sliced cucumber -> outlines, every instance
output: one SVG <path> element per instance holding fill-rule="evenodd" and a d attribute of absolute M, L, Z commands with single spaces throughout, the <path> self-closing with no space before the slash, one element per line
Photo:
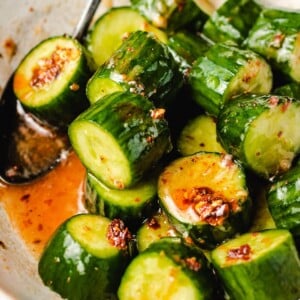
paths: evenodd
<path fill-rule="evenodd" d="M 238 44 L 241 44 L 247 36 L 249 31 L 252 27 L 253 24 L 258 17 L 262 9 L 257 3 L 256 1 L 250 0 L 227 0 L 223 1 L 222 5 L 215 10 L 211 15 L 204 25 L 203 32 L 207 37 L 216 42 L 232 41 Z"/>
<path fill-rule="evenodd" d="M 197 248 L 185 243 L 179 238 L 163 238 L 152 244 L 144 251 L 140 253 L 132 260 L 123 277 L 118 292 L 119 300 L 133 300 L 137 299 L 150 300 L 166 300 L 171 299 L 178 300 L 187 299 L 191 300 L 196 299 L 217 300 L 218 287 L 212 271 L 204 254 Z"/>
<path fill-rule="evenodd" d="M 130 2 L 133 8 L 140 12 L 143 15 L 155 26 L 171 32 L 177 31 L 184 28 L 190 24 L 195 21 L 203 23 L 207 20 L 208 17 L 207 14 L 200 9 L 193 0 L 170 1 L 162 0 L 131 0 Z"/>
<path fill-rule="evenodd" d="M 300 171 L 300 165 L 298 164 L 290 169 L 281 176 L 274 181 L 267 192 L 267 201 L 270 212 L 272 216 L 277 227 L 290 230 L 295 238 L 300 238 Z"/>
<path fill-rule="evenodd" d="M 189 70 L 194 62 L 199 56 L 203 56 L 212 44 L 213 43 L 202 35 L 191 32 L 187 30 L 182 30 L 176 32 L 169 37 L 167 44 L 171 51 L 176 61 L 179 63 L 181 71 L 188 77 Z"/>
<path fill-rule="evenodd" d="M 226 105 L 219 115 L 217 125 L 217 130 L 220 141 L 227 152 L 232 154 L 237 157 L 250 169 L 260 176 L 268 179 L 274 176 L 281 174 L 289 169 L 295 156 L 300 152 L 300 132 L 297 125 L 300 124 L 300 101 L 292 98 L 282 96 L 268 95 L 257 96 L 255 95 L 246 95 L 235 99 Z"/>
<path fill-rule="evenodd" d="M 121 220 L 110 220 L 101 216 L 86 214 L 80 214 L 72 217 L 65 221 L 57 230 L 45 248 L 39 261 L 38 268 L 39 274 L 44 284 L 65 298 L 72 300 L 112 299 L 116 299 L 116 293 L 122 276 L 131 258 L 130 251 L 131 235 Z"/>
<path fill-rule="evenodd" d="M 226 152 L 221 145 L 217 140 L 216 123 L 216 119 L 210 115 L 201 114 L 194 118 L 189 121 L 182 130 L 179 136 L 177 143 L 178 150 L 181 155 L 185 156 L 193 154 L 200 151 L 217 152 L 224 153 Z"/>
<path fill-rule="evenodd" d="M 237 162 L 233 161 L 231 155 L 209 152 L 199 152 L 195 154 L 177 159 L 170 163 L 160 175 L 158 185 L 158 193 L 161 205 L 164 210 L 178 231 L 182 233 L 184 236 L 188 235 L 199 245 L 210 248 L 226 239 L 231 237 L 238 233 L 245 231 L 249 228 L 251 212 L 251 201 L 245 180 L 245 176 L 243 170 Z"/>
<path fill-rule="evenodd" d="M 85 205 L 88 211 L 88 212 L 102 215 L 111 219 L 118 218 L 122 219 L 128 226 L 131 225 L 135 227 L 136 225 L 141 223 L 152 211 L 156 203 L 157 191 L 157 177 L 152 174 L 139 182 L 131 188 L 119 190 L 110 188 L 105 185 L 93 175 L 87 171 L 85 187 Z"/>
<path fill-rule="evenodd" d="M 291 82 L 284 85 L 282 85 L 276 88 L 274 91 L 275 94 L 286 96 L 298 99 L 300 99 L 300 83 L 295 82 Z"/>
<path fill-rule="evenodd" d="M 265 94 L 270 92 L 273 82 L 273 78 L 271 68 L 267 62 L 260 56 L 253 51 L 237 48 L 236 46 L 218 43 L 208 49 L 205 55 L 198 58 L 194 63 L 189 76 L 189 80 L 195 101 L 205 109 L 210 114 L 217 116 L 222 106 L 232 98 L 242 94 L 249 93 Z"/>
<path fill-rule="evenodd" d="M 300 13 L 296 11 L 287 11 L 271 9 L 264 9 L 255 23 L 244 43 L 245 46 L 260 54 L 266 58 L 277 71 L 296 82 L 300 82 L 300 73 L 299 69 L 300 57 Z"/>
<path fill-rule="evenodd" d="M 124 38 L 130 33 L 139 30 L 143 30 L 154 34 L 163 42 L 167 42 L 167 35 L 162 31 L 149 23 L 146 18 L 141 15 L 138 11 L 128 6 L 120 6 L 118 7 L 113 7 L 106 11 L 103 15 L 99 17 L 90 29 L 86 37 L 85 44 L 87 48 L 94 60 L 97 66 L 99 66 L 109 59 L 112 54 L 121 44 Z"/>
<path fill-rule="evenodd" d="M 270 300 L 292 300 L 299 299 L 300 295 L 300 261 L 298 255 L 292 236 L 288 230 L 271 229 L 266 231 L 251 233 L 247 233 L 225 243 L 213 250 L 211 256 L 212 262 L 223 282 L 230 299 L 237 300 L 243 299 L 244 300 Z"/>
<path fill-rule="evenodd" d="M 129 34 L 118 49 L 113 53 L 108 61 L 98 68 L 94 75 L 89 79 L 86 90 L 89 101 L 93 103 L 97 101 L 107 94 L 112 92 L 125 90 L 142 95 L 154 101 L 157 107 L 165 106 L 167 102 L 174 98 L 183 81 L 183 77 L 175 60 L 166 45 L 160 42 L 150 33 L 143 31 L 136 31 Z"/>
<path fill-rule="evenodd" d="M 16 96 L 25 108 L 43 120 L 55 125 L 64 126 L 68 125 L 78 114 L 88 107 L 88 102 L 85 93 L 85 86 L 91 74 L 88 57 L 84 48 L 78 41 L 70 37 L 64 36 L 55 36 L 42 41 L 26 55 L 17 68 L 13 78 L 13 88 Z"/>
<path fill-rule="evenodd" d="M 97 178 L 110 188 L 121 189 L 132 187 L 161 159 L 163 155 L 171 149 L 170 133 L 167 122 L 164 117 L 164 110 L 155 108 L 152 102 L 140 95 L 127 92 L 117 92 L 108 95 L 101 100 L 97 102 L 88 109 L 79 115 L 69 126 L 69 135 L 72 146 L 85 167 Z"/>
<path fill-rule="evenodd" d="M 150 244 L 159 240 L 164 237 L 169 237 L 182 236 L 169 221 L 165 213 L 161 209 L 154 214 L 146 219 L 142 226 L 138 229 L 136 237 L 138 251 L 141 252 L 148 248 Z"/>

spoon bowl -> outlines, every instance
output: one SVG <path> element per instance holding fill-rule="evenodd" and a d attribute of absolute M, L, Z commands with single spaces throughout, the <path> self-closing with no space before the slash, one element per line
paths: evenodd
<path fill-rule="evenodd" d="M 0 179 L 9 184 L 23 184 L 28 183 L 44 175 L 55 167 L 69 153 L 70 145 L 66 128 L 61 128 L 45 122 L 24 109 L 21 103 L 14 94 L 13 85 L 14 72 L 6 85 L 0 101 Z M 90 0 L 87 4 L 74 30 L 72 37 L 80 42 L 84 36 L 101 0 Z"/>

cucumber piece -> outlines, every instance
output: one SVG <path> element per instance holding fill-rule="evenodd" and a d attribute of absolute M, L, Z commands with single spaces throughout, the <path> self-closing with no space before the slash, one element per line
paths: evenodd
<path fill-rule="evenodd" d="M 86 88 L 86 92 L 90 103 L 94 103 L 107 94 L 117 91 L 128 91 L 142 95 L 152 100 L 157 107 L 165 106 L 167 102 L 173 99 L 183 82 L 183 77 L 179 70 L 179 67 L 166 45 L 160 42 L 150 33 L 143 31 L 134 31 L 123 42 L 119 48 L 113 53 L 108 61 L 101 66 L 89 80 Z"/>
<path fill-rule="evenodd" d="M 167 44 L 173 55 L 175 60 L 177 61 L 180 66 L 180 68 L 184 75 L 187 76 L 189 75 L 189 70 L 194 62 L 199 56 L 203 56 L 208 49 L 209 49 L 212 44 L 213 43 L 201 34 L 196 34 L 186 30 L 182 30 L 176 32 L 169 37 Z"/>
<path fill-rule="evenodd" d="M 258 300 L 283 300 L 292 300 L 299 299 L 300 295 L 300 262 L 296 248 L 292 236 L 288 230 L 271 229 L 264 231 L 244 234 L 223 244 L 212 251 L 211 256 L 212 262 L 220 277 L 230 298 L 234 300 Z"/>
<path fill-rule="evenodd" d="M 172 299 L 176 300 L 187 299 L 191 300 L 196 299 L 217 300 L 217 295 L 218 287 L 213 273 L 204 254 L 197 248 L 189 244 L 184 243 L 183 239 L 172 237 L 174 238 L 163 238 L 158 241 L 153 243 L 144 251 L 138 254 L 131 262 L 125 272 L 118 290 L 118 296 L 120 300 L 139 299 L 147 300 L 154 299 L 161 300 Z"/>
<path fill-rule="evenodd" d="M 13 89 L 16 96 L 26 109 L 41 119 L 46 121 L 53 125 L 62 126 L 66 126 L 81 112 L 88 107 L 88 102 L 85 93 L 85 86 L 91 74 L 89 59 L 85 49 L 77 40 L 67 36 L 56 36 L 43 40 L 38 44 L 25 56 L 16 69 L 13 79 Z"/>
<path fill-rule="evenodd" d="M 250 169 L 262 178 L 270 179 L 274 176 L 277 176 L 289 169 L 295 156 L 300 152 L 300 133 L 298 127 L 300 120 L 300 101 L 290 97 L 271 95 L 244 95 L 228 103 L 224 106 L 219 115 L 217 123 L 217 131 L 219 139 L 225 150 L 241 160 L 246 168 Z"/>
<path fill-rule="evenodd" d="M 300 238 L 300 187 L 299 183 L 300 173 L 300 165 L 298 163 L 282 175 L 273 182 L 266 194 L 268 206 L 275 223 L 278 228 L 288 229 L 292 233 L 295 238 Z"/>
<path fill-rule="evenodd" d="M 286 96 L 298 99 L 300 99 L 300 84 L 296 82 L 292 82 L 278 87 L 274 90 L 274 94 Z"/>
<path fill-rule="evenodd" d="M 193 65 L 189 77 L 189 82 L 193 95 L 195 101 L 207 111 L 211 115 L 217 116 L 222 106 L 231 99 L 239 95 L 247 93 L 265 94 L 270 92 L 273 84 L 273 78 L 270 65 L 261 56 L 250 50 L 241 49 L 229 44 L 217 43 L 208 50 L 205 55 L 198 58 Z"/>
<path fill-rule="evenodd" d="M 200 22 L 203 24 L 208 18 L 207 14 L 200 9 L 193 0 L 170 1 L 162 0 L 131 0 L 130 2 L 132 7 L 138 11 L 147 18 L 147 20 L 155 26 L 164 30 L 168 32 L 175 32 L 186 27 L 195 21 Z"/>
<path fill-rule="evenodd" d="M 144 251 L 147 248 L 153 243 L 164 237 L 176 237 L 182 236 L 169 221 L 165 213 L 160 209 L 155 213 L 155 214 L 147 218 L 143 224 L 138 230 L 136 236 L 137 250 L 140 252 Z"/>
<path fill-rule="evenodd" d="M 238 163 L 232 159 L 231 155 L 211 152 L 199 152 L 189 156 L 178 158 L 171 162 L 160 175 L 158 183 L 158 194 L 161 206 L 166 213 L 177 230 L 185 236 L 190 236 L 195 243 L 206 248 L 211 248 L 228 238 L 245 231 L 249 228 L 250 222 L 252 202 L 246 184 L 244 171 Z"/>
<path fill-rule="evenodd" d="M 127 92 L 116 92 L 106 96 L 79 115 L 70 125 L 68 131 L 71 143 L 80 160 L 87 169 L 97 178 L 110 188 L 121 189 L 132 187 L 159 161 L 166 152 L 170 151 L 171 147 L 170 134 L 167 122 L 164 117 L 164 110 L 155 108 L 152 102 L 140 95 Z"/>
<path fill-rule="evenodd" d="M 85 39 L 85 45 L 98 67 L 108 60 L 112 54 L 121 44 L 124 38 L 130 33 L 139 30 L 150 32 L 156 35 L 159 40 L 163 42 L 167 42 L 167 35 L 161 30 L 149 23 L 146 18 L 133 8 L 128 6 L 121 6 L 117 7 L 113 7 L 107 10 L 103 15 L 98 18 L 89 30 Z"/>
<path fill-rule="evenodd" d="M 131 188 L 119 190 L 110 188 L 106 186 L 91 173 L 87 172 L 86 176 L 84 193 L 85 197 L 85 206 L 89 213 L 99 214 L 111 219 L 118 218 L 122 219 L 127 225 L 135 227 L 143 221 L 152 211 L 156 203 L 157 191 L 157 176 L 148 176 Z"/>
<path fill-rule="evenodd" d="M 253 24 L 258 17 L 262 9 L 259 4 L 252 0 L 227 0 L 219 7 L 214 11 L 210 17 L 205 23 L 203 27 L 203 34 L 213 41 L 218 42 L 232 41 L 240 45 L 248 35 L 250 29 L 252 28 Z"/>
<path fill-rule="evenodd" d="M 38 264 L 38 272 L 44 284 L 65 298 L 72 300 L 113 299 L 117 299 L 116 294 L 121 278 L 131 258 L 130 250 L 132 241 L 131 235 L 121 220 L 110 220 L 101 216 L 86 214 L 80 214 L 67 219 L 56 231 L 44 250 Z"/>
<path fill-rule="evenodd" d="M 264 9 L 250 31 L 248 37 L 244 42 L 244 46 L 249 48 L 258 53 L 267 59 L 277 72 L 284 74 L 288 78 L 292 79 L 293 81 L 300 82 L 300 73 L 299 69 L 300 57 L 300 13 L 298 12 L 269 9 Z"/>
<path fill-rule="evenodd" d="M 216 119 L 210 115 L 201 114 L 194 118 L 189 121 L 184 127 L 181 132 L 177 141 L 177 147 L 180 154 L 184 156 L 190 155 L 200 151 L 215 152 L 225 153 L 226 152 L 222 146 L 217 140 L 216 123 Z"/>

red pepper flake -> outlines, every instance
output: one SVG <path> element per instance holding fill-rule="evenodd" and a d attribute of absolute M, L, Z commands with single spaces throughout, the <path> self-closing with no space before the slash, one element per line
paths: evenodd
<path fill-rule="evenodd" d="M 286 101 L 281 107 L 281 111 L 284 112 L 287 110 L 291 103 L 291 101 Z"/>
<path fill-rule="evenodd" d="M 147 220 L 147 226 L 150 228 L 155 230 L 160 228 L 161 227 L 159 223 L 155 217 L 153 217 Z"/>
<path fill-rule="evenodd" d="M 24 194 L 21 198 L 20 200 L 23 202 L 24 202 L 28 203 L 30 199 L 30 194 Z"/>
<path fill-rule="evenodd" d="M 42 231 L 43 229 L 43 224 L 38 224 L 38 231 Z"/>
<path fill-rule="evenodd" d="M 10 60 L 16 53 L 17 51 L 17 45 L 13 39 L 11 38 L 7 38 L 4 42 L 4 48 L 6 52 L 6 54 Z"/>
<path fill-rule="evenodd" d="M 33 244 L 37 244 L 41 243 L 41 239 L 35 239 L 33 242 Z"/>
<path fill-rule="evenodd" d="M 277 137 L 280 138 L 282 136 L 283 132 L 281 131 L 280 130 L 277 134 Z"/>
<path fill-rule="evenodd" d="M 165 109 L 161 108 L 155 108 L 157 109 L 150 110 L 152 120 L 153 119 L 163 119 L 165 114 Z"/>
<path fill-rule="evenodd" d="M 251 252 L 252 254 L 251 247 L 250 248 L 249 244 L 244 244 L 237 248 L 230 249 L 228 252 L 227 257 L 231 259 L 238 259 L 249 260 L 250 258 Z"/>
<path fill-rule="evenodd" d="M 185 264 L 190 270 L 198 272 L 201 268 L 201 263 L 194 257 L 191 257 L 184 259 Z"/>
<path fill-rule="evenodd" d="M 108 227 L 107 236 L 107 237 L 109 241 L 112 245 L 121 249 L 127 249 L 128 242 L 132 239 L 132 236 L 129 230 L 121 219 L 113 219 Z"/>

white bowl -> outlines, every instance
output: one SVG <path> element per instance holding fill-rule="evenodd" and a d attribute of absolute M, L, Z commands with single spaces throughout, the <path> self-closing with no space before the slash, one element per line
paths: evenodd
<path fill-rule="evenodd" d="M 0 94 L 6 82 L 24 55 L 35 45 L 40 41 L 48 36 L 67 33 L 71 34 L 87 0 L 45 0 L 41 1 L 27 0 L 0 0 L 0 11 L 1 15 L 0 22 Z M 41 300 L 61 299 L 58 295 L 54 293 L 42 284 L 37 272 L 37 259 L 29 250 L 11 223 L 1 202 L 1 189 L 5 188 L 0 184 L 0 299 Z M 275 5 L 286 8 L 300 10 L 300 0 L 259 0 L 268 5 Z M 111 5 L 121 5 L 126 3 L 126 0 L 112 2 L 109 0 L 102 2 L 95 16 L 94 20 Z M 7 42 L 13 42 L 17 48 L 15 55 L 13 55 L 13 49 L 8 47 Z M 222 0 L 213 2 L 219 5 Z"/>

